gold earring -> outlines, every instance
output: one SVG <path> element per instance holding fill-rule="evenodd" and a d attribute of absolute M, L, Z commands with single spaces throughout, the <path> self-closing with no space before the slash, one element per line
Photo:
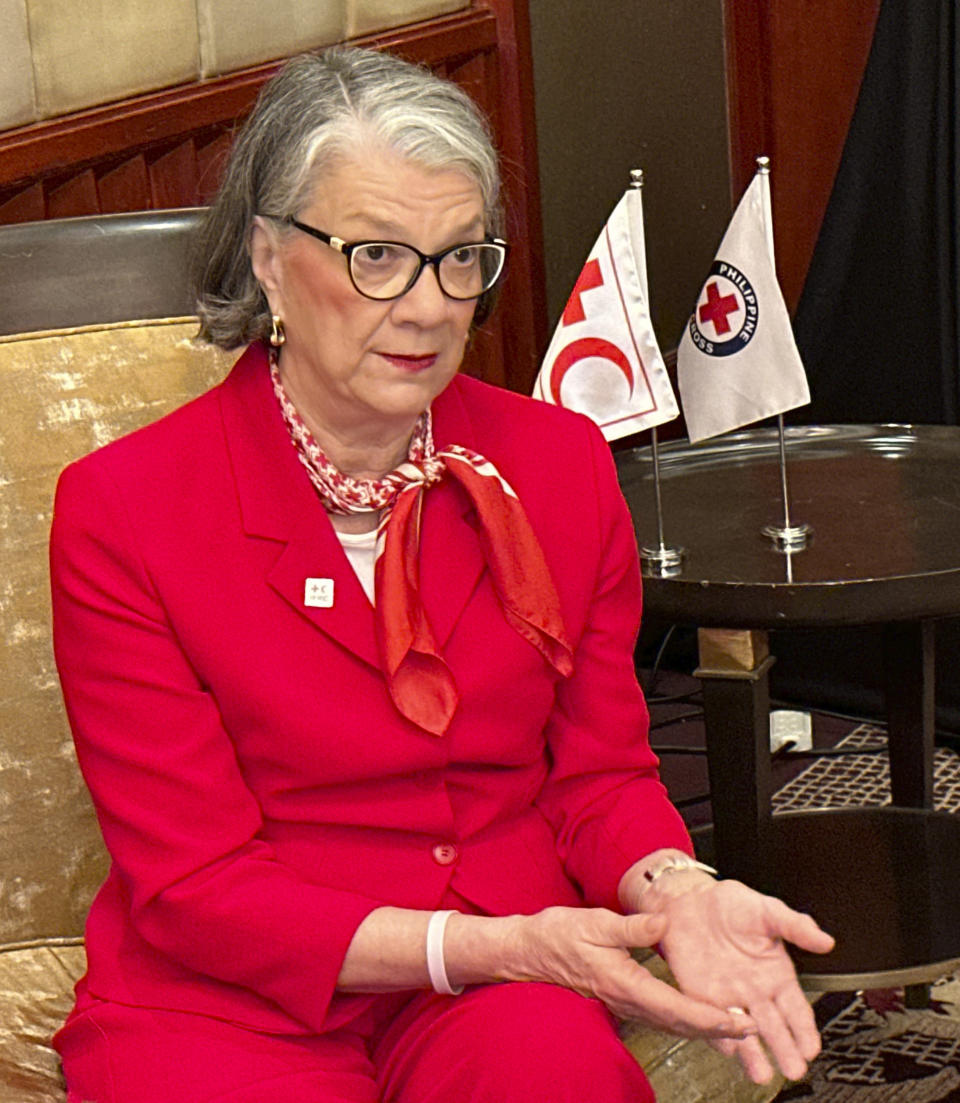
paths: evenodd
<path fill-rule="evenodd" d="M 285 342 L 286 338 L 282 321 L 279 315 L 273 313 L 269 342 L 272 347 L 277 348 L 281 347 Z"/>

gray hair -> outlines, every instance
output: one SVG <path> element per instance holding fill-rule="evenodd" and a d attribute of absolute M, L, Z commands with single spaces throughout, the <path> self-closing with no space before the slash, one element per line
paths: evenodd
<path fill-rule="evenodd" d="M 388 54 L 356 48 L 335 47 L 317 55 L 302 55 L 291 60 L 264 86 L 252 114 L 236 138 L 220 190 L 201 227 L 195 247 L 194 281 L 202 340 L 230 349 L 267 335 L 271 326 L 267 300 L 250 266 L 249 239 L 254 216 L 262 213 L 283 218 L 299 214 L 325 170 L 341 158 L 356 153 L 372 138 L 425 169 L 458 169 L 476 180 L 483 198 L 486 232 L 500 235 L 503 225 L 498 164 L 487 123 L 471 99 L 453 83 Z M 477 325 L 488 315 L 492 300 L 488 292 L 478 303 L 475 319 Z"/>

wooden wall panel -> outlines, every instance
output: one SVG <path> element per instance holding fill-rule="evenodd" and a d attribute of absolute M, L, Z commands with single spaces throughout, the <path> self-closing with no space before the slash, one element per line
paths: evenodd
<path fill-rule="evenodd" d="M 150 206 L 150 191 L 147 167 L 145 157 L 141 154 L 124 161 L 113 170 L 103 173 L 98 180 L 98 199 L 102 210 L 115 212 L 144 210 Z"/>
<path fill-rule="evenodd" d="M 643 200 L 650 301 L 654 328 L 664 355 L 674 348 L 684 329 L 730 215 L 730 195 L 722 0 L 591 0 L 531 0 L 539 159 L 542 187 L 548 316 L 555 325 L 587 255 L 629 182 L 629 170 L 642 167 L 646 178 Z"/>
<path fill-rule="evenodd" d="M 212 200 L 216 192 L 224 165 L 228 159 L 233 137 L 233 129 L 218 129 L 215 133 L 195 136 L 197 167 L 197 202 L 201 205 L 206 205 Z"/>
<path fill-rule="evenodd" d="M 47 217 L 54 218 L 72 217 L 100 211 L 100 203 L 96 175 L 92 169 L 86 169 L 67 177 L 65 181 L 59 183 L 48 192 L 46 197 Z"/>
<path fill-rule="evenodd" d="M 173 208 L 197 204 L 197 157 L 194 140 L 190 138 L 153 158 L 149 167 L 150 200 L 149 207 L 156 209 Z"/>
<path fill-rule="evenodd" d="M 531 44 L 530 14 L 527 0 L 487 0 L 497 17 L 499 47 L 488 63 L 495 74 L 497 113 L 490 107 L 498 128 L 508 218 L 507 233 L 517 247 L 511 253 L 510 270 L 501 300 L 500 316 L 502 320 L 509 386 L 530 394 L 548 339 L 543 240 Z M 525 313 L 503 308 L 519 293 L 528 297 Z"/>
<path fill-rule="evenodd" d="M 778 272 L 788 306 L 792 312 L 796 307 L 832 188 L 869 51 L 881 0 L 769 0 L 725 0 L 725 9 L 732 192 L 737 201 L 753 175 L 756 155 L 768 154 L 773 162 L 771 179 Z"/>
<path fill-rule="evenodd" d="M 0 223 L 10 223 L 41 220 L 46 217 L 46 197 L 43 183 L 37 182 L 11 191 L 5 195 L 0 191 Z"/>

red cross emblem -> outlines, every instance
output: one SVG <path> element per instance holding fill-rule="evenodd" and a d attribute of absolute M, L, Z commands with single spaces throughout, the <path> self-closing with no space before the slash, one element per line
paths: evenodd
<path fill-rule="evenodd" d="M 707 303 L 699 306 L 698 313 L 700 323 L 712 322 L 717 336 L 729 333 L 731 329 L 730 324 L 727 319 L 729 314 L 736 313 L 740 308 L 737 297 L 733 294 L 722 296 L 716 282 L 711 282 L 706 286 Z"/>

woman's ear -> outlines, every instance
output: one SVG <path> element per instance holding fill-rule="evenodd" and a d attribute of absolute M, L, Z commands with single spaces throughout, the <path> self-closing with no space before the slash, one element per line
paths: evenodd
<path fill-rule="evenodd" d="M 280 269 L 280 253 L 278 236 L 275 227 L 257 214 L 253 220 L 250 233 L 249 248 L 252 269 L 266 296 L 272 310 L 279 309 Z"/>

